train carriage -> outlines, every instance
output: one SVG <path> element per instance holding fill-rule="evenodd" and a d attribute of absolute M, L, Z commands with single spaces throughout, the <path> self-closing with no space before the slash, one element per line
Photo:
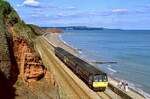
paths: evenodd
<path fill-rule="evenodd" d="M 95 68 L 95 67 L 79 58 L 75 56 L 70 53 L 59 47 L 56 47 L 55 50 L 55 55 L 61 60 L 76 74 L 92 89 L 95 91 L 104 91 L 106 88 L 108 84 L 107 74 Z"/>

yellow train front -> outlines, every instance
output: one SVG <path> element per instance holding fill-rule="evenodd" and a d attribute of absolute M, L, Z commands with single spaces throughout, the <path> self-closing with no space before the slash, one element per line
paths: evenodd
<path fill-rule="evenodd" d="M 102 73 L 104 74 L 95 75 L 91 78 L 93 78 L 92 87 L 92 89 L 95 91 L 105 91 L 105 89 L 106 89 L 108 85 L 108 81 L 107 74 L 106 73 Z"/>

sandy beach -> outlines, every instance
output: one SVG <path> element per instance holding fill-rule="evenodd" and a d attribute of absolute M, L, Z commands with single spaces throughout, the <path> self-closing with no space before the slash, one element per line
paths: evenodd
<path fill-rule="evenodd" d="M 74 48 L 70 45 L 68 44 L 64 41 L 59 38 L 60 35 L 61 37 L 61 34 L 57 33 L 52 33 L 54 34 L 50 34 L 46 35 L 46 38 L 52 43 L 50 44 L 54 44 L 52 45 L 56 47 L 61 47 L 65 49 L 67 51 L 71 53 L 76 56 L 80 55 L 79 54 L 79 52 Z"/>

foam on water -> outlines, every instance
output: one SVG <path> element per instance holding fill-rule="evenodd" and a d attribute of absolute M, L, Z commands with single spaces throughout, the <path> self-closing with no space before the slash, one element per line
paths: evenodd
<path fill-rule="evenodd" d="M 109 67 L 107 69 L 112 72 L 117 73 L 117 71 Z"/>
<path fill-rule="evenodd" d="M 65 39 L 64 41 L 61 34 L 60 33 L 59 38 L 64 44 L 65 44 L 71 48 L 72 48 L 76 50 L 77 50 L 77 48 L 70 44 L 66 42 L 65 43 Z"/>

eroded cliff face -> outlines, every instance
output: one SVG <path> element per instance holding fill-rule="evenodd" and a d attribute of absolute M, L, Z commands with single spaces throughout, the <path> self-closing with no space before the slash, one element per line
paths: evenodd
<path fill-rule="evenodd" d="M 1 23 L 0 27 L 1 35 L 1 39 L 0 39 L 2 44 L 1 45 L 1 50 L 3 51 L 0 51 L 1 55 L 1 63 L 0 70 L 3 72 L 7 79 L 9 79 L 11 75 L 11 68 L 15 66 L 11 66 L 13 65 L 17 65 L 18 69 L 19 67 L 19 72 L 22 77 L 24 73 L 22 72 L 25 70 L 20 70 L 26 68 L 26 64 L 33 63 L 33 64 L 27 66 L 29 67 L 35 64 L 41 63 L 39 67 L 42 67 L 44 71 L 44 68 L 40 58 L 39 59 L 38 53 L 33 49 L 34 43 L 33 45 L 33 40 L 35 39 L 37 35 L 33 33 L 35 32 L 21 20 L 14 9 L 6 2 L 4 1 L 0 1 L 0 8 L 2 8 L 0 12 L 1 12 Z M 26 58 L 30 55 L 26 55 L 27 53 L 31 55 L 29 56 L 32 57 L 32 60 L 28 61 L 25 60 L 29 60 Z M 36 57 L 34 54 L 35 52 L 37 55 Z M 38 58 L 38 60 L 34 60 Z M 17 61 L 14 61 L 15 60 Z"/>
<path fill-rule="evenodd" d="M 43 34 L 44 32 L 38 27 L 34 25 L 28 25 L 23 22 L 20 18 L 16 12 L 6 1 L 0 0 L 0 97 L 4 97 L 2 98 L 7 99 L 15 98 L 17 93 L 20 98 L 22 98 L 26 96 L 25 92 L 27 91 L 29 96 L 26 97 L 34 96 L 32 97 L 36 97 L 39 95 L 33 95 L 29 86 L 38 81 L 45 78 L 46 73 L 50 74 L 44 66 L 41 59 L 39 55 L 34 48 L 34 41 L 38 36 Z M 46 79 L 42 80 L 41 84 L 45 82 L 50 82 Z M 23 87 L 26 90 L 22 90 Z M 58 88 L 54 88 L 54 90 L 56 89 Z M 47 85 L 48 86 L 51 84 Z"/>
<path fill-rule="evenodd" d="M 36 81 L 44 77 L 46 70 L 44 67 L 42 62 L 40 58 L 37 54 L 32 47 L 30 47 L 27 41 L 28 40 L 26 40 L 22 38 L 15 38 L 13 41 L 14 44 L 13 49 L 15 51 L 14 54 L 19 68 L 20 74 L 20 76 L 24 82 Z"/>
<path fill-rule="evenodd" d="M 43 29 L 43 31 L 45 31 L 47 33 L 63 33 L 63 30 L 62 30 L 58 28 L 46 28 L 48 29 Z"/>
<path fill-rule="evenodd" d="M 11 71 L 14 64 L 12 60 L 13 58 L 13 54 L 10 47 L 11 43 L 11 39 L 5 23 L 5 18 L 6 14 L 9 14 L 10 10 L 10 5 L 6 2 L 4 2 L 0 0 L 0 97 L 4 99 L 7 98 L 7 99 L 11 99 L 14 95 L 15 94 L 14 92 L 15 90 L 12 85 L 13 85 L 13 80 L 11 83 L 12 74 L 11 76 L 12 72 Z"/>
<path fill-rule="evenodd" d="M 3 23 L 2 20 L 0 20 L 1 22 L 0 23 L 3 25 L 0 25 L 0 72 L 3 73 L 7 80 L 8 79 L 10 78 L 10 73 L 11 65 L 10 56 L 8 42 L 9 44 L 8 39 L 6 33 L 7 35 L 8 31 L 4 31 L 5 25 L 1 23 Z"/>

